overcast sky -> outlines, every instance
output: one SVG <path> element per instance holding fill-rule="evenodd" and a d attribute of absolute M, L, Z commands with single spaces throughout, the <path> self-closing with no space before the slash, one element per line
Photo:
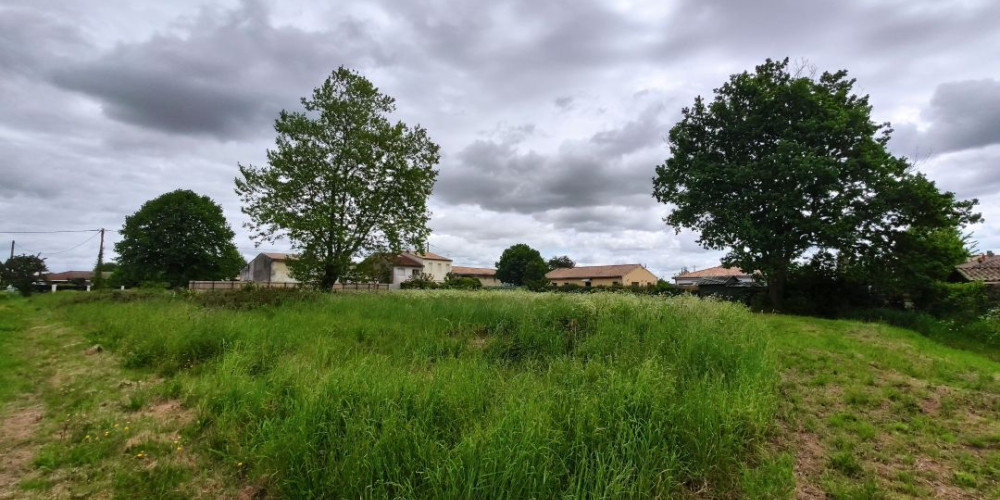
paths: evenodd
<path fill-rule="evenodd" d="M 891 121 L 895 130 L 892 146 L 945 189 L 980 200 L 986 222 L 973 228 L 980 250 L 1000 249 L 1000 6 L 996 0 L 761 1 L 719 0 L 638 1 L 632 0 L 482 1 L 420 0 L 337 2 L 137 2 L 129 0 L 2 0 L 0 8 L 0 231 L 118 228 L 144 201 L 180 187 L 207 195 L 223 206 L 243 255 L 288 250 L 285 244 L 255 246 L 242 226 L 246 220 L 233 189 L 238 162 L 260 164 L 274 141 L 273 121 L 280 109 L 293 109 L 340 64 L 357 70 L 398 101 L 397 119 L 424 126 L 442 149 L 439 178 L 431 200 L 431 250 L 453 258 L 456 265 L 492 266 L 504 248 L 524 241 L 547 257 L 566 254 L 582 265 L 642 263 L 665 279 L 683 267 L 717 266 L 721 253 L 702 250 L 691 232 L 677 234 L 660 220 L 668 211 L 651 198 L 653 169 L 667 157 L 666 132 L 697 95 L 708 96 L 733 73 L 751 69 L 768 57 L 807 61 L 821 70 L 847 69 L 872 101 L 876 121 Z M 42 253 L 52 271 L 92 268 L 99 245 L 90 232 L 47 235 L 0 235 L 0 249 L 17 239 L 17 252 Z"/>

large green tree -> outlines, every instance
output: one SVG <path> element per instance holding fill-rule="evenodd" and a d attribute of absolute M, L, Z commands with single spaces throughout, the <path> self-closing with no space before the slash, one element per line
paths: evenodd
<path fill-rule="evenodd" d="M 189 190 L 177 190 L 162 195 L 143 204 L 138 211 L 127 217 L 120 233 L 122 239 L 113 246 L 118 255 L 118 277 L 123 283 L 164 282 L 173 287 L 185 287 L 190 280 L 218 280 L 235 278 L 245 263 L 233 242 L 234 234 L 223 214 L 221 207 L 206 196 L 199 195 Z"/>
<path fill-rule="evenodd" d="M 33 290 L 33 282 L 38 281 L 41 274 L 47 272 L 47 268 L 43 259 L 37 256 L 22 254 L 10 258 L 4 263 L 0 265 L 0 283 L 3 287 L 12 286 L 23 295 L 27 296 L 31 294 Z"/>
<path fill-rule="evenodd" d="M 273 241 L 283 237 L 288 239 L 299 257 L 289 264 L 295 278 L 328 289 L 349 270 L 353 257 L 378 252 L 397 253 L 406 247 L 421 248 L 429 233 L 427 201 L 437 176 L 434 167 L 440 159 L 439 147 L 431 141 L 425 129 L 388 121 L 388 115 L 395 110 L 394 98 L 381 93 L 372 83 L 357 73 L 342 67 L 332 73 L 321 86 L 315 89 L 311 99 L 302 98 L 305 111 L 282 111 L 275 123 L 276 149 L 267 151 L 268 166 L 239 165 L 241 176 L 236 179 L 236 191 L 244 203 L 243 210 L 252 220 L 248 225 L 257 241 Z"/>
<path fill-rule="evenodd" d="M 539 251 L 532 248 L 526 244 L 514 244 L 505 250 L 496 264 L 496 276 L 501 282 L 520 286 L 524 285 L 532 287 L 542 285 L 546 280 L 545 275 L 549 270 L 546 262 L 542 257 Z"/>
<path fill-rule="evenodd" d="M 547 265 L 550 271 L 551 270 L 562 268 L 575 268 L 575 263 L 569 256 L 564 255 L 562 256 L 556 256 L 551 258 L 547 261 Z"/>
<path fill-rule="evenodd" d="M 907 160 L 888 153 L 889 125 L 873 123 L 868 98 L 853 93 L 854 82 L 843 70 L 813 78 L 791 74 L 785 61 L 768 60 L 754 71 L 734 75 L 717 90 L 711 103 L 698 96 L 692 107 L 682 109 L 682 119 L 669 131 L 670 158 L 655 170 L 653 197 L 674 207 L 664 221 L 679 230 L 686 227 L 700 231 L 699 243 L 710 249 L 729 249 L 724 263 L 762 272 L 767 281 L 772 304 L 780 307 L 787 275 L 793 261 L 808 252 L 834 250 L 871 263 L 881 256 L 911 227 L 925 229 L 959 227 L 979 219 L 972 211 L 975 201 L 957 201 L 952 193 L 942 192 L 921 174 L 914 172 Z"/>

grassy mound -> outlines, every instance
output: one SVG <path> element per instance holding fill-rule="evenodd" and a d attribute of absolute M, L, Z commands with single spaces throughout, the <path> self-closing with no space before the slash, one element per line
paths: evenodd
<path fill-rule="evenodd" d="M 751 470 L 774 419 L 777 376 L 760 321 L 740 306 L 681 297 L 667 299 L 606 294 L 584 296 L 522 293 L 412 292 L 394 294 L 319 296 L 248 309 L 209 307 L 184 298 L 66 304 L 61 312 L 133 368 L 149 368 L 164 374 L 199 411 L 199 437 L 225 461 L 240 464 L 249 476 L 266 482 L 273 493 L 289 497 L 541 498 L 667 496 L 689 491 L 716 497 L 742 496 L 768 484 Z"/>

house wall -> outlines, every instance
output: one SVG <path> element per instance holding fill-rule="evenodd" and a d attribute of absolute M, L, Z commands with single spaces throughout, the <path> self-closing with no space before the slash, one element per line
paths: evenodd
<path fill-rule="evenodd" d="M 292 278 L 286 262 L 273 260 L 262 253 L 249 262 L 244 268 L 240 275 L 241 280 L 257 282 L 277 282 L 298 283 L 298 281 Z"/>
<path fill-rule="evenodd" d="M 401 283 L 410 279 L 415 274 L 413 273 L 419 274 L 422 269 L 411 267 L 397 266 L 393 268 L 392 279 L 390 286 L 391 289 L 399 289 Z"/>
<path fill-rule="evenodd" d="M 421 259 L 424 266 L 423 273 L 430 275 L 435 282 L 442 282 L 446 279 L 447 274 L 451 272 L 451 262 L 445 261 L 425 259 Z"/>
<path fill-rule="evenodd" d="M 642 267 L 638 267 L 622 277 L 622 286 L 631 286 L 636 283 L 639 286 L 646 286 L 652 284 L 656 284 L 658 280 L 656 276 L 646 269 Z"/>
<path fill-rule="evenodd" d="M 579 278 L 562 278 L 554 280 L 550 280 L 550 282 L 558 286 L 566 284 L 573 284 L 581 286 L 585 286 L 586 281 L 590 281 L 592 287 L 596 287 L 600 286 L 609 287 L 616 283 L 618 284 L 622 284 L 622 277 L 610 277 L 608 278 L 593 278 L 589 279 Z"/>
<path fill-rule="evenodd" d="M 270 260 L 270 281 L 275 282 L 293 282 L 297 284 L 298 280 L 292 278 L 286 261 L 282 261 Z"/>
<path fill-rule="evenodd" d="M 495 277 L 479 276 L 475 276 L 481 283 L 485 287 L 497 287 L 501 286 L 501 282 Z"/>

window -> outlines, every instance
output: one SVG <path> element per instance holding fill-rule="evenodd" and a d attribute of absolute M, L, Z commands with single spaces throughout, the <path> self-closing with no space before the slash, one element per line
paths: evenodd
<path fill-rule="evenodd" d="M 619 285 L 621 284 L 617 281 L 612 281 L 612 285 L 615 286 Z"/>
<path fill-rule="evenodd" d="M 638 287 L 640 284 L 639 282 L 635 281 L 630 284 L 634 287 Z"/>
<path fill-rule="evenodd" d="M 584 282 L 584 285 L 586 288 L 590 288 L 591 286 L 591 281 L 588 280 Z"/>

